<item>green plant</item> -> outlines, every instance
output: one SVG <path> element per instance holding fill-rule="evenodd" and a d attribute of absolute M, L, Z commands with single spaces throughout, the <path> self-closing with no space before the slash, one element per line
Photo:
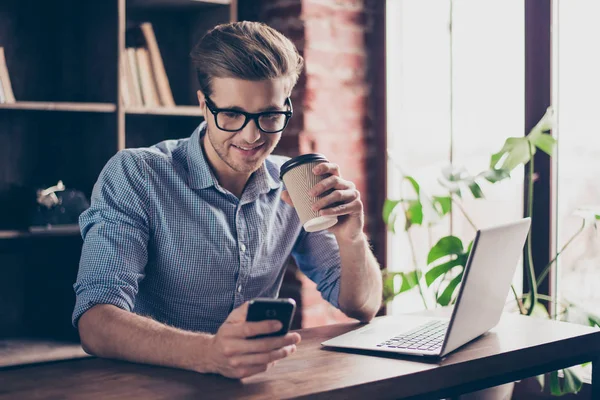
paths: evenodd
<path fill-rule="evenodd" d="M 485 199 L 481 184 L 484 181 L 494 184 L 510 178 L 514 170 L 522 165 L 528 170 L 525 175 L 527 192 L 526 203 L 526 216 L 533 217 L 534 154 L 540 150 L 552 157 L 557 142 L 549 133 L 553 125 L 553 112 L 551 107 L 530 132 L 525 137 L 508 137 L 500 151 L 491 155 L 488 169 L 472 176 L 465 168 L 449 167 L 443 169 L 438 180 L 444 191 L 444 195 L 428 196 L 414 177 L 405 174 L 389 153 L 388 158 L 401 173 L 403 186 L 407 183 L 413 194 L 396 199 L 386 199 L 383 209 L 383 218 L 389 230 L 398 235 L 397 224 L 404 217 L 404 229 L 411 251 L 413 265 L 410 271 L 398 272 L 384 270 L 384 301 L 388 302 L 401 293 L 411 290 L 419 290 L 425 309 L 429 308 L 426 294 L 433 296 L 435 306 L 446 306 L 454 303 L 473 241 L 465 243 L 459 237 L 452 235 L 442 237 L 428 250 L 425 267 L 418 265 L 412 233 L 414 226 L 424 226 L 429 230 L 449 215 L 454 208 L 461 213 L 476 232 L 477 228 L 464 206 L 462 200 L 465 193 L 469 193 L 476 199 Z M 551 297 L 539 294 L 537 290 L 560 255 L 569 246 L 592 220 L 595 228 L 600 215 L 592 209 L 582 210 L 578 213 L 582 216 L 582 226 L 556 254 L 537 277 L 533 266 L 531 234 L 527 240 L 524 260 L 525 278 L 531 291 L 519 296 L 515 288 L 511 286 L 517 309 L 522 314 L 553 318 L 541 302 L 552 302 Z M 551 392 L 556 395 L 578 392 L 582 386 L 581 381 L 574 371 L 567 369 L 563 370 L 564 386 L 560 386 L 557 371 L 549 375 Z M 589 315 L 589 324 L 600 326 L 600 317 Z M 560 304 L 563 310 L 577 306 L 573 304 Z"/>

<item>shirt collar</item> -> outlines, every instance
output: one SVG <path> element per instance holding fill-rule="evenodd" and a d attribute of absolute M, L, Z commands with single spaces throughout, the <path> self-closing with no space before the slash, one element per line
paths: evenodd
<path fill-rule="evenodd" d="M 279 176 L 279 168 L 275 169 L 277 170 L 272 170 L 266 174 L 267 176 L 268 187 L 272 190 L 280 188 L 282 184 L 280 179 Z M 267 170 L 266 167 L 265 163 L 264 162 L 263 165 L 264 169 Z"/>
<path fill-rule="evenodd" d="M 281 182 L 273 177 L 272 172 L 267 166 L 267 161 L 265 161 L 258 170 L 253 173 L 252 180 L 256 186 L 256 190 L 260 193 L 267 193 L 271 190 L 277 189 L 281 186 Z"/>
<path fill-rule="evenodd" d="M 188 174 L 190 187 L 194 189 L 203 189 L 215 185 L 216 181 L 205 157 L 200 144 L 200 139 L 203 135 L 206 129 L 206 123 L 202 122 L 193 133 L 188 143 Z"/>
<path fill-rule="evenodd" d="M 188 143 L 188 168 L 189 184 L 192 189 L 204 189 L 213 186 L 217 186 L 217 181 L 209 165 L 201 146 L 200 141 L 206 130 L 206 122 L 202 122 L 193 133 Z M 266 193 L 281 186 L 281 182 L 272 175 L 277 175 L 278 171 L 270 171 L 267 167 L 267 161 L 265 161 L 258 170 L 254 172 L 250 179 L 249 186 L 253 186 L 252 190 L 262 193 Z"/>

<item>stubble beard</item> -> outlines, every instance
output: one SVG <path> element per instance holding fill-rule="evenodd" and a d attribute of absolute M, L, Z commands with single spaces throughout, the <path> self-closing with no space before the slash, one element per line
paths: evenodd
<path fill-rule="evenodd" d="M 266 141 L 264 146 L 268 146 L 267 150 L 263 150 L 260 157 L 250 163 L 237 160 L 232 154 L 232 150 L 229 144 L 225 144 L 219 141 L 212 135 L 211 130 L 207 128 L 206 134 L 213 148 L 221 160 L 234 171 L 241 173 L 251 174 L 257 170 L 258 170 L 265 160 L 272 152 L 280 140 L 280 137 L 273 141 Z"/>

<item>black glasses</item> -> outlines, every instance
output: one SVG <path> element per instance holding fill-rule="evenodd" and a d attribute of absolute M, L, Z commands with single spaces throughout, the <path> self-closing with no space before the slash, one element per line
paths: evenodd
<path fill-rule="evenodd" d="M 207 107 L 214 117 L 217 128 L 224 131 L 231 132 L 236 132 L 241 130 L 247 125 L 250 120 L 254 120 L 257 126 L 262 132 L 272 134 L 280 132 L 284 130 L 293 114 L 293 110 L 291 100 L 288 96 L 284 104 L 289 107 L 289 111 L 268 111 L 257 113 L 250 113 L 235 109 L 216 108 L 215 104 L 206 96 L 205 98 Z"/>

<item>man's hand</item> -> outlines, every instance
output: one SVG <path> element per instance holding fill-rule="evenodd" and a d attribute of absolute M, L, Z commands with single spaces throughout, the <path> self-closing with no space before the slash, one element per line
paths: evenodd
<path fill-rule="evenodd" d="M 232 311 L 213 338 L 210 348 L 209 361 L 211 365 L 210 370 L 230 378 L 241 379 L 265 371 L 279 360 L 293 354 L 296 350 L 296 344 L 300 342 L 300 335 L 296 333 L 289 333 L 284 336 L 253 339 L 248 339 L 249 337 L 276 332 L 281 328 L 281 323 L 277 320 L 254 322 L 245 322 L 249 303 L 244 303 L 243 305 Z"/>
<path fill-rule="evenodd" d="M 331 174 L 309 190 L 309 195 L 315 197 L 331 189 L 330 193 L 315 203 L 312 208 L 316 211 L 320 211 L 321 216 L 338 216 L 338 223 L 329 229 L 337 238 L 347 241 L 352 241 L 362 236 L 364 221 L 364 215 L 363 204 L 360 198 L 360 194 L 353 183 L 342 178 L 338 165 L 331 163 L 321 163 L 313 168 L 313 174 L 318 175 Z M 282 199 L 288 204 L 293 206 L 291 199 L 286 190 L 282 194 Z"/>
<path fill-rule="evenodd" d="M 364 222 L 364 210 L 359 191 L 353 183 L 342 178 L 338 165 L 328 162 L 316 165 L 312 170 L 315 175 L 330 174 L 308 191 L 309 195 L 315 197 L 327 193 L 313 205 L 313 210 L 318 211 L 321 216 L 338 216 L 338 223 L 327 229 L 333 234 L 338 242 L 341 266 L 340 287 L 338 301 L 340 309 L 348 316 L 364 322 L 370 321 L 378 311 L 381 303 L 382 281 L 379 264 L 373 255 L 366 237 L 363 232 Z M 282 200 L 293 207 L 289 194 L 285 190 L 282 194 Z"/>

